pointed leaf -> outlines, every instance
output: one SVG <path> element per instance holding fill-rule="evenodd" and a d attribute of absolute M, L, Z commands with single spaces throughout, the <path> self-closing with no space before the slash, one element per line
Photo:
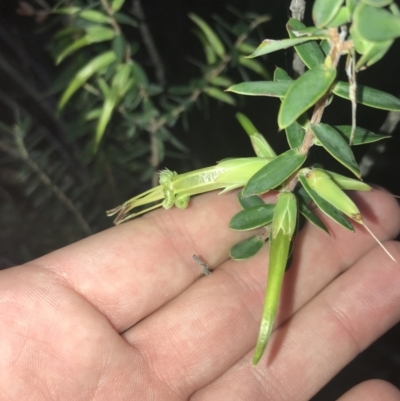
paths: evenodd
<path fill-rule="evenodd" d="M 354 11 L 353 22 L 360 35 L 365 39 L 369 41 L 383 41 L 395 39 L 400 36 L 400 18 L 392 14 L 388 11 L 382 8 L 379 8 L 367 5 L 360 2 Z"/>
<path fill-rule="evenodd" d="M 312 11 L 312 17 L 315 24 L 318 28 L 322 28 L 328 25 L 335 17 L 343 3 L 344 0 L 315 0 Z"/>
<path fill-rule="evenodd" d="M 329 28 L 337 28 L 351 21 L 352 16 L 347 6 L 342 6 L 336 15 L 333 20 L 331 20 L 327 26 Z"/>
<path fill-rule="evenodd" d="M 113 12 L 115 12 L 119 11 L 125 2 L 125 0 L 112 0 L 111 4 L 111 8 Z"/>
<path fill-rule="evenodd" d="M 366 86 L 361 85 L 357 85 L 357 102 L 371 107 L 385 110 L 396 111 L 400 111 L 400 99 L 388 93 Z M 349 84 L 346 82 L 338 81 L 333 88 L 333 93 L 341 97 L 346 99 L 350 99 L 349 92 Z"/>
<path fill-rule="evenodd" d="M 286 94 L 279 111 L 278 118 L 278 124 L 280 129 L 285 128 L 294 122 L 302 114 L 318 101 L 329 89 L 334 81 L 336 76 L 336 68 L 328 68 L 323 65 L 320 65 L 309 70 L 299 77 L 290 87 Z"/>
<path fill-rule="evenodd" d="M 207 95 L 223 102 L 232 105 L 233 107 L 236 103 L 235 99 L 232 96 L 216 87 L 209 87 L 204 89 L 204 91 Z"/>
<path fill-rule="evenodd" d="M 273 78 L 274 81 L 293 81 L 293 80 L 285 70 L 279 67 L 276 67 Z"/>
<path fill-rule="evenodd" d="M 243 197 L 242 192 L 243 191 L 239 191 L 238 194 L 238 199 L 240 204 L 243 209 L 245 209 L 256 206 L 264 205 L 265 203 L 260 197 L 256 195 L 245 197 Z"/>
<path fill-rule="evenodd" d="M 363 66 L 368 67 L 372 65 L 381 59 L 387 52 L 393 43 L 393 39 L 388 41 L 376 42 L 367 42 L 368 44 L 363 55 L 358 59 L 355 68 L 358 72 Z"/>
<path fill-rule="evenodd" d="M 257 96 L 265 96 L 280 97 L 284 97 L 292 83 L 293 82 L 287 81 L 280 81 L 276 82 L 272 81 L 256 81 L 252 82 L 245 82 L 234 85 L 227 89 L 226 91 L 244 95 Z"/>
<path fill-rule="evenodd" d="M 247 68 L 248 69 L 253 71 L 265 79 L 270 79 L 270 75 L 268 72 L 260 62 L 256 60 L 250 59 L 246 57 L 242 56 L 239 56 L 238 60 L 239 64 Z"/>
<path fill-rule="evenodd" d="M 299 187 L 297 194 L 299 198 L 298 201 L 299 212 L 310 222 L 318 228 L 319 228 L 325 232 L 329 235 L 329 231 L 325 225 L 319 217 L 307 206 L 311 199 L 307 192 L 305 191 L 303 187 Z"/>
<path fill-rule="evenodd" d="M 392 137 L 388 135 L 377 134 L 364 128 L 357 127 L 354 133 L 354 137 L 351 145 L 361 145 L 375 142 L 384 139 Z M 342 125 L 333 127 L 344 137 L 348 144 L 351 135 L 352 127 L 347 125 Z"/>
<path fill-rule="evenodd" d="M 354 232 L 354 229 L 352 225 L 339 210 L 334 207 L 317 194 L 316 192 L 312 190 L 307 182 L 306 178 L 303 174 L 299 174 L 299 180 L 304 188 L 313 200 L 317 207 L 325 214 L 337 223 L 343 227 L 349 230 Z"/>
<path fill-rule="evenodd" d="M 346 167 L 358 177 L 360 178 L 361 176 L 358 165 L 355 159 L 352 151 L 349 145 L 343 138 L 334 128 L 327 124 L 321 124 L 315 125 L 310 123 L 310 127 L 313 132 L 315 136 L 324 148 L 338 161 Z"/>
<path fill-rule="evenodd" d="M 216 34 L 206 22 L 195 14 L 190 12 L 189 17 L 190 19 L 197 24 L 197 25 L 202 31 L 206 37 L 209 43 L 210 44 L 217 55 L 222 58 L 225 54 L 225 50 L 224 46 Z"/>
<path fill-rule="evenodd" d="M 59 110 L 63 108 L 63 107 L 74 93 L 93 75 L 97 72 L 103 69 L 112 63 L 116 59 L 116 55 L 113 51 L 109 51 L 99 55 L 93 59 L 81 69 L 77 73 L 72 80 L 67 88 L 64 92 L 60 100 L 58 107 Z"/>
<path fill-rule="evenodd" d="M 244 260 L 249 258 L 257 254 L 260 249 L 265 245 L 265 241 L 259 236 L 253 236 L 233 246 L 230 250 L 230 257 L 235 260 Z"/>
<path fill-rule="evenodd" d="M 296 120 L 295 122 L 288 126 L 285 130 L 288 143 L 291 149 L 295 149 L 300 147 L 302 145 L 305 135 L 306 131 Z"/>
<path fill-rule="evenodd" d="M 326 38 L 326 35 L 322 36 L 304 36 L 299 38 L 276 40 L 268 39 L 264 40 L 252 54 L 246 57 L 251 58 L 258 57 L 264 55 L 280 50 L 284 49 L 310 41 L 314 40 L 318 40 Z"/>
<path fill-rule="evenodd" d="M 243 210 L 234 215 L 229 224 L 229 227 L 234 230 L 245 231 L 255 229 L 266 225 L 271 223 L 273 216 L 275 205 L 271 204 L 262 204 L 264 205 L 254 206 Z"/>
<path fill-rule="evenodd" d="M 265 157 L 272 158 L 276 157 L 276 154 L 265 138 L 260 134 L 256 128 L 248 118 L 244 114 L 240 113 L 236 113 L 236 117 L 239 122 L 243 128 L 249 136 L 254 150 L 257 156 L 261 157 Z"/>
<path fill-rule="evenodd" d="M 310 69 L 324 63 L 325 56 L 320 47 L 316 41 L 309 41 L 294 47 L 297 53 L 306 66 Z M 306 28 L 306 27 L 303 23 L 296 19 L 291 18 L 287 24 L 287 28 L 290 38 L 297 38 L 296 31 Z"/>
<path fill-rule="evenodd" d="M 278 186 L 300 168 L 306 159 L 306 155 L 300 154 L 297 149 L 292 149 L 285 152 L 278 156 L 252 176 L 246 185 L 243 190 L 243 195 L 246 196 L 263 193 Z"/>
<path fill-rule="evenodd" d="M 272 332 L 278 308 L 282 283 L 289 255 L 291 240 L 296 227 L 297 217 L 297 202 L 295 196 L 291 193 L 281 193 L 278 197 L 271 229 L 270 240 L 269 258 L 268 277 L 261 323 L 260 329 L 257 341 L 255 353 L 253 359 L 253 364 L 257 364 L 264 352 Z"/>
<path fill-rule="evenodd" d="M 93 22 L 102 23 L 108 23 L 111 21 L 110 17 L 109 17 L 101 12 L 96 10 L 86 9 L 79 13 L 79 17 L 86 20 Z"/>

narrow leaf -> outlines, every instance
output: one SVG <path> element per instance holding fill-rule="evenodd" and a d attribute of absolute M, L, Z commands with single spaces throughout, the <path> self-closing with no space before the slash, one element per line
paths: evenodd
<path fill-rule="evenodd" d="M 110 18 L 101 12 L 96 10 L 87 9 L 79 13 L 79 17 L 92 22 L 102 23 L 106 23 L 110 22 Z"/>
<path fill-rule="evenodd" d="M 361 176 L 358 165 L 355 159 L 352 151 L 349 145 L 343 138 L 334 128 L 327 124 L 321 124 L 315 125 L 310 123 L 310 127 L 313 132 L 315 136 L 324 148 L 338 161 L 351 171 L 355 175 L 360 178 Z"/>
<path fill-rule="evenodd" d="M 235 260 L 244 260 L 249 258 L 253 256 L 258 253 L 258 252 L 263 246 L 266 242 L 259 236 L 253 236 L 233 246 L 230 250 L 230 257 Z"/>
<path fill-rule="evenodd" d="M 268 224 L 272 221 L 275 205 L 271 204 L 262 204 L 264 205 L 254 206 L 243 210 L 234 215 L 229 224 L 229 227 L 234 230 L 246 231 L 258 228 L 264 226 Z"/>
<path fill-rule="evenodd" d="M 81 69 L 77 73 L 72 80 L 67 88 L 64 92 L 60 100 L 58 107 L 59 110 L 63 108 L 64 106 L 75 92 L 93 75 L 97 72 L 101 70 L 109 65 L 116 59 L 116 55 L 113 51 L 109 51 L 99 55 L 93 59 Z"/>
<path fill-rule="evenodd" d="M 373 187 L 371 187 L 362 181 L 347 177 L 337 173 L 328 170 L 315 168 L 314 170 L 319 170 L 323 171 L 329 175 L 330 177 L 341 189 L 346 190 L 367 191 L 371 191 Z"/>
<path fill-rule="evenodd" d="M 272 158 L 276 157 L 276 154 L 265 138 L 261 135 L 251 121 L 244 114 L 240 113 L 236 113 L 236 117 L 239 122 L 243 128 L 249 136 L 254 150 L 257 156 L 261 157 L 265 157 Z"/>
<path fill-rule="evenodd" d="M 362 0 L 360 1 L 368 5 L 376 7 L 383 7 L 387 6 L 392 3 L 393 3 L 393 0 Z"/>
<path fill-rule="evenodd" d="M 112 0 L 111 4 L 111 8 L 113 12 L 115 12 L 119 11 L 125 2 L 125 0 Z"/>
<path fill-rule="evenodd" d="M 299 187 L 299 189 L 297 192 L 299 198 L 298 201 L 299 212 L 310 222 L 318 228 L 319 228 L 325 232 L 329 235 L 329 231 L 325 225 L 319 217 L 307 206 L 311 199 L 307 192 L 305 191 L 303 187 Z"/>
<path fill-rule="evenodd" d="M 222 58 L 225 54 L 225 50 L 224 46 L 216 34 L 206 22 L 195 14 L 190 12 L 189 17 L 202 31 L 206 37 L 208 41 L 217 55 Z"/>
<path fill-rule="evenodd" d="M 260 62 L 256 60 L 253 60 L 243 56 L 239 56 L 238 60 L 240 65 L 244 66 L 248 69 L 253 71 L 265 79 L 270 79 L 270 75 L 268 72 Z"/>
<path fill-rule="evenodd" d="M 357 85 L 357 102 L 371 107 L 385 110 L 396 111 L 400 111 L 400 99 L 388 93 L 362 85 Z M 333 93 L 340 97 L 347 99 L 350 99 L 349 92 L 349 84 L 346 82 L 338 81 L 333 88 Z"/>
<path fill-rule="evenodd" d="M 264 205 L 265 203 L 260 197 L 256 195 L 245 197 L 243 197 L 242 192 L 243 191 L 239 191 L 238 194 L 238 199 L 240 204 L 243 209 L 245 209 L 256 206 Z"/>
<path fill-rule="evenodd" d="M 314 191 L 312 190 L 307 182 L 306 178 L 303 174 L 299 174 L 299 180 L 303 187 L 313 200 L 317 207 L 325 214 L 337 223 L 343 227 L 349 230 L 354 232 L 354 229 L 352 225 L 341 212 L 326 201 L 321 197 Z"/>
<path fill-rule="evenodd" d="M 293 80 L 288 74 L 285 70 L 279 67 L 276 67 L 273 78 L 274 81 L 293 81 Z"/>
<path fill-rule="evenodd" d="M 246 57 L 250 58 L 258 57 L 260 56 L 284 49 L 310 41 L 323 39 L 327 36 L 305 36 L 298 38 L 289 39 L 275 40 L 267 39 L 262 42 L 255 51 L 250 55 Z"/>
<path fill-rule="evenodd" d="M 364 128 L 356 127 L 353 140 L 352 145 L 361 145 L 375 142 L 384 139 L 392 137 L 388 135 L 377 134 Z M 349 141 L 351 134 L 352 127 L 347 125 L 341 125 L 332 127 L 337 130 L 343 137 L 347 142 Z"/>
<path fill-rule="evenodd" d="M 306 159 L 306 155 L 299 154 L 297 149 L 291 149 L 278 156 L 252 176 L 246 185 L 243 190 L 243 195 L 246 196 L 263 193 L 278 186 L 300 168 Z"/>
<path fill-rule="evenodd" d="M 280 81 L 276 82 L 272 81 L 256 81 L 252 82 L 245 82 L 234 85 L 227 89 L 226 91 L 244 95 L 258 96 L 284 97 L 292 83 L 293 82 L 287 81 Z"/>
<path fill-rule="evenodd" d="M 309 41 L 294 47 L 297 53 L 306 66 L 310 69 L 324 63 L 325 56 L 321 49 L 319 45 L 316 41 Z M 287 24 L 287 28 L 290 38 L 297 38 L 296 31 L 306 28 L 304 24 L 298 20 L 291 18 Z"/>
<path fill-rule="evenodd" d="M 334 81 L 336 76 L 336 68 L 328 68 L 323 65 L 318 66 L 309 70 L 299 77 L 290 87 L 286 94 L 279 111 L 278 118 L 278 124 L 281 129 L 285 128 L 291 124 L 302 114 L 318 101 L 329 89 Z"/>
<path fill-rule="evenodd" d="M 344 0 L 315 0 L 312 11 L 312 17 L 315 24 L 318 28 L 322 28 L 328 25 L 335 17 L 343 3 Z"/>
<path fill-rule="evenodd" d="M 204 91 L 207 95 L 223 102 L 232 105 L 233 107 L 236 103 L 235 99 L 232 96 L 216 87 L 209 87 L 204 89 Z"/>
<path fill-rule="evenodd" d="M 305 136 L 306 130 L 296 121 L 293 123 L 285 128 L 286 135 L 288 143 L 291 149 L 295 149 L 300 147 L 302 144 Z"/>

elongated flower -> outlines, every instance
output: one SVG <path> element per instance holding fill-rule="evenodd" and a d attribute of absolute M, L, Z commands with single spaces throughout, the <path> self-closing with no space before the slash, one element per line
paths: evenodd
<path fill-rule="evenodd" d="M 154 209 L 163 206 L 166 210 L 174 206 L 182 209 L 187 207 L 190 197 L 191 196 L 223 188 L 222 193 L 244 186 L 253 175 L 272 160 L 272 158 L 251 157 L 249 158 L 236 158 L 224 160 L 214 166 L 192 171 L 187 173 L 181 174 L 168 170 L 164 170 L 160 172 L 159 185 L 127 201 L 118 207 L 107 212 L 108 217 L 117 214 L 117 216 L 114 222 L 118 224 Z M 130 213 L 129 212 L 141 206 L 151 204 L 145 209 Z"/>

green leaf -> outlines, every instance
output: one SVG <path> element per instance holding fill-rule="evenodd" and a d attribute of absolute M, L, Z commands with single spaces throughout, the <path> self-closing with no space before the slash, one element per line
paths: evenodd
<path fill-rule="evenodd" d="M 234 230 L 246 231 L 258 228 L 264 226 L 268 224 L 272 221 L 275 205 L 271 204 L 264 204 L 263 205 L 255 206 L 245 209 L 241 211 L 234 215 L 229 224 L 229 227 Z"/>
<path fill-rule="evenodd" d="M 100 23 L 108 23 L 112 20 L 107 16 L 103 13 L 99 11 L 95 10 L 87 9 L 79 13 L 79 17 L 86 20 L 93 22 Z"/>
<path fill-rule="evenodd" d="M 91 26 L 86 29 L 87 33 L 85 36 L 75 41 L 70 45 L 65 48 L 58 56 L 56 59 L 56 63 L 57 65 L 62 62 L 65 58 L 77 50 L 91 44 L 105 41 L 110 40 L 115 36 L 115 32 L 111 29 L 100 26 Z"/>
<path fill-rule="evenodd" d="M 328 25 L 335 17 L 339 11 L 342 5 L 344 0 L 315 0 L 312 11 L 312 17 L 315 24 L 318 28 L 322 28 Z"/>
<path fill-rule="evenodd" d="M 310 69 L 324 63 L 325 56 L 320 47 L 316 41 L 309 41 L 294 47 L 299 56 L 306 66 Z M 306 28 L 303 23 L 296 19 L 291 18 L 287 24 L 287 28 L 290 38 L 296 38 L 296 31 Z"/>
<path fill-rule="evenodd" d="M 325 232 L 329 235 L 329 231 L 325 225 L 321 220 L 307 205 L 311 200 L 310 196 L 308 194 L 304 189 L 303 187 L 299 187 L 298 192 L 297 190 L 298 197 L 301 199 L 298 199 L 298 205 L 300 213 L 310 222 L 318 228 L 319 228 Z"/>
<path fill-rule="evenodd" d="M 257 341 L 255 353 L 253 359 L 253 364 L 257 364 L 264 352 L 272 332 L 278 308 L 281 288 L 289 254 L 291 240 L 296 226 L 297 216 L 297 204 L 295 196 L 291 193 L 281 193 L 278 197 L 271 229 L 270 241 L 269 258 L 268 277 L 263 310 L 260 329 Z"/>
<path fill-rule="evenodd" d="M 210 44 L 217 55 L 222 58 L 225 54 L 225 50 L 224 46 L 216 34 L 206 22 L 195 14 L 190 12 L 189 17 L 202 31 L 206 37 L 209 43 Z"/>
<path fill-rule="evenodd" d="M 337 223 L 343 227 L 349 230 L 354 232 L 354 229 L 352 225 L 345 217 L 342 212 L 341 212 L 321 197 L 313 190 L 312 190 L 307 182 L 306 178 L 303 174 L 299 174 L 299 180 L 303 187 L 313 200 L 317 207 L 325 214 Z"/>
<path fill-rule="evenodd" d="M 276 82 L 272 81 L 256 81 L 252 82 L 245 82 L 234 85 L 227 89 L 226 91 L 244 95 L 257 96 L 262 96 L 283 97 L 285 96 L 292 83 L 293 82 L 287 81 L 280 81 Z"/>
<path fill-rule="evenodd" d="M 230 78 L 223 76 L 216 76 L 210 79 L 209 80 L 210 83 L 216 86 L 220 86 L 225 88 L 231 86 L 232 84 L 232 82 Z M 193 89 L 189 92 L 189 93 L 193 91 Z"/>
<path fill-rule="evenodd" d="M 244 260 L 249 258 L 253 256 L 258 253 L 258 252 L 263 246 L 266 242 L 259 236 L 254 236 L 247 239 L 233 246 L 230 250 L 230 257 L 235 260 Z"/>
<path fill-rule="evenodd" d="M 351 21 L 351 14 L 349 11 L 348 7 L 345 6 L 341 7 L 336 15 L 333 20 L 332 19 L 328 25 L 329 28 L 337 28 Z"/>
<path fill-rule="evenodd" d="M 303 143 L 306 131 L 296 120 L 295 122 L 288 126 L 285 130 L 288 143 L 291 149 L 295 149 L 300 147 Z"/>
<path fill-rule="evenodd" d="M 117 88 L 113 87 L 109 97 L 106 98 L 104 102 L 102 111 L 96 130 L 95 138 L 94 143 L 94 147 L 93 151 L 96 153 L 99 145 L 103 137 L 105 130 L 111 119 L 114 110 L 117 104 L 118 100 L 118 93 Z"/>
<path fill-rule="evenodd" d="M 256 206 L 264 205 L 265 203 L 260 197 L 256 195 L 245 197 L 243 197 L 242 190 L 238 192 L 238 199 L 241 206 L 244 209 L 250 208 Z"/>
<path fill-rule="evenodd" d="M 339 162 L 360 178 L 361 176 L 358 165 L 355 159 L 352 151 L 349 145 L 343 138 L 334 128 L 327 124 L 320 123 L 319 125 L 310 124 L 310 127 L 316 137 L 320 143 L 325 149 L 329 153 Z"/>
<path fill-rule="evenodd" d="M 120 10 L 123 5 L 125 2 L 125 0 L 112 0 L 111 4 L 111 8 L 113 12 L 114 13 Z"/>
<path fill-rule="evenodd" d="M 64 92 L 59 102 L 58 109 L 61 110 L 71 97 L 91 76 L 110 65 L 116 59 L 116 55 L 113 51 L 109 51 L 99 55 L 93 59 L 81 69 L 77 73 L 72 80 L 69 85 Z"/>
<path fill-rule="evenodd" d="M 272 158 L 276 157 L 276 154 L 265 138 L 261 135 L 251 121 L 244 114 L 240 113 L 236 113 L 236 117 L 239 122 L 243 128 L 249 136 L 254 150 L 257 156 L 261 157 L 265 157 Z"/>
<path fill-rule="evenodd" d="M 400 99 L 388 93 L 362 85 L 357 85 L 357 102 L 374 108 L 393 111 L 400 111 Z M 349 91 L 349 84 L 346 82 L 338 81 L 333 88 L 333 93 L 338 96 L 346 99 L 350 100 Z"/>
<path fill-rule="evenodd" d="M 298 38 L 289 39 L 275 40 L 267 39 L 263 41 L 251 55 L 246 57 L 251 58 L 257 57 L 271 53 L 280 50 L 284 49 L 310 41 L 324 39 L 326 35 L 322 36 L 306 36 Z"/>
<path fill-rule="evenodd" d="M 223 102 L 232 105 L 233 107 L 236 103 L 235 99 L 232 96 L 216 87 L 209 87 L 204 89 L 204 91 L 207 95 Z"/>
<path fill-rule="evenodd" d="M 388 135 L 377 134 L 364 128 L 356 127 L 353 140 L 352 145 L 361 145 L 375 142 L 384 139 L 392 137 Z M 333 127 L 347 140 L 347 144 L 350 139 L 352 127 L 347 125 L 342 125 Z"/>
<path fill-rule="evenodd" d="M 362 0 L 360 1 L 368 5 L 376 7 L 383 7 L 387 6 L 393 2 L 393 0 Z"/>
<path fill-rule="evenodd" d="M 385 41 L 394 39 L 400 36 L 400 18 L 392 14 L 388 11 L 384 9 L 371 6 L 361 3 L 359 3 L 354 12 L 353 21 L 355 28 L 363 38 L 369 41 Z"/>
<path fill-rule="evenodd" d="M 56 14 L 60 14 L 73 15 L 79 12 L 81 9 L 80 7 L 70 6 L 72 7 L 59 8 L 52 11 L 52 13 Z"/>
<path fill-rule="evenodd" d="M 238 60 L 240 65 L 241 65 L 253 71 L 267 80 L 270 79 L 270 75 L 266 69 L 264 67 L 259 61 L 250 59 L 243 56 L 239 56 Z"/>
<path fill-rule="evenodd" d="M 285 70 L 279 67 L 276 67 L 273 78 L 274 81 L 293 81 L 293 80 L 288 74 Z"/>
<path fill-rule="evenodd" d="M 131 26 L 137 28 L 138 26 L 138 22 L 134 19 L 126 14 L 118 12 L 113 15 L 113 16 L 116 21 L 120 24 L 130 25 Z"/>
<path fill-rule="evenodd" d="M 372 65 L 381 59 L 387 52 L 393 43 L 393 39 L 388 41 L 378 42 L 368 42 L 363 55 L 358 59 L 355 68 L 358 72 L 362 67 L 368 67 Z"/>
<path fill-rule="evenodd" d="M 299 154 L 297 149 L 292 149 L 283 153 L 278 156 L 252 176 L 246 185 L 243 190 L 243 196 L 247 196 L 264 193 L 278 186 L 300 168 L 306 159 L 306 155 Z"/>
<path fill-rule="evenodd" d="M 291 85 L 281 105 L 278 116 L 278 124 L 280 129 L 285 128 L 291 124 L 321 98 L 328 91 L 335 79 L 336 75 L 336 68 L 328 68 L 323 65 L 320 65 L 309 70 L 302 75 L 295 81 Z"/>

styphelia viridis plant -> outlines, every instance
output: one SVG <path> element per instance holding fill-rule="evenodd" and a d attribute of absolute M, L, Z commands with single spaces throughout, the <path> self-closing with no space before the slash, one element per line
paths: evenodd
<path fill-rule="evenodd" d="M 248 96 L 274 96 L 281 100 L 278 118 L 279 129 L 285 131 L 289 149 L 278 156 L 246 116 L 238 113 L 237 118 L 250 138 L 257 157 L 225 160 L 214 166 L 182 174 L 166 170 L 160 172 L 160 185 L 139 195 L 110 211 L 109 215 L 117 214 L 117 224 L 161 206 L 167 208 L 174 206 L 185 209 L 191 196 L 219 189 L 222 193 L 237 188 L 244 187 L 239 193 L 239 201 L 243 210 L 233 216 L 229 226 L 235 230 L 249 230 L 264 227 L 264 233 L 250 238 L 232 247 L 230 254 L 234 260 L 246 259 L 256 254 L 269 239 L 269 256 L 268 277 L 260 330 L 253 361 L 256 365 L 262 356 L 271 335 L 279 303 L 281 287 L 290 251 L 292 239 L 297 227 L 299 213 L 316 226 L 328 232 L 324 224 L 309 206 L 311 201 L 327 216 L 346 229 L 354 231 L 353 223 L 365 226 L 362 216 L 356 205 L 343 190 L 370 191 L 371 187 L 361 181 L 361 175 L 351 147 L 380 140 L 387 137 L 356 126 L 356 103 L 385 110 L 400 111 L 400 100 L 390 94 L 365 86 L 357 85 L 356 73 L 377 62 L 387 51 L 395 39 L 400 36 L 400 10 L 392 0 L 316 0 L 313 6 L 313 18 L 315 26 L 307 27 L 300 21 L 291 18 L 287 24 L 289 38 L 281 40 L 264 40 L 249 58 L 256 57 L 293 46 L 307 68 L 305 73 L 294 80 L 282 68 L 276 68 L 273 81 L 246 82 L 231 86 L 227 91 Z M 352 113 L 352 125 L 333 126 L 321 122 L 324 110 L 335 95 L 351 101 Z M 351 178 L 314 166 L 304 167 L 311 146 L 321 146 L 356 177 Z M 338 81 L 338 64 L 342 56 L 346 57 L 345 69 L 349 82 Z M 267 204 L 258 196 L 272 190 L 278 191 L 276 205 Z"/>

